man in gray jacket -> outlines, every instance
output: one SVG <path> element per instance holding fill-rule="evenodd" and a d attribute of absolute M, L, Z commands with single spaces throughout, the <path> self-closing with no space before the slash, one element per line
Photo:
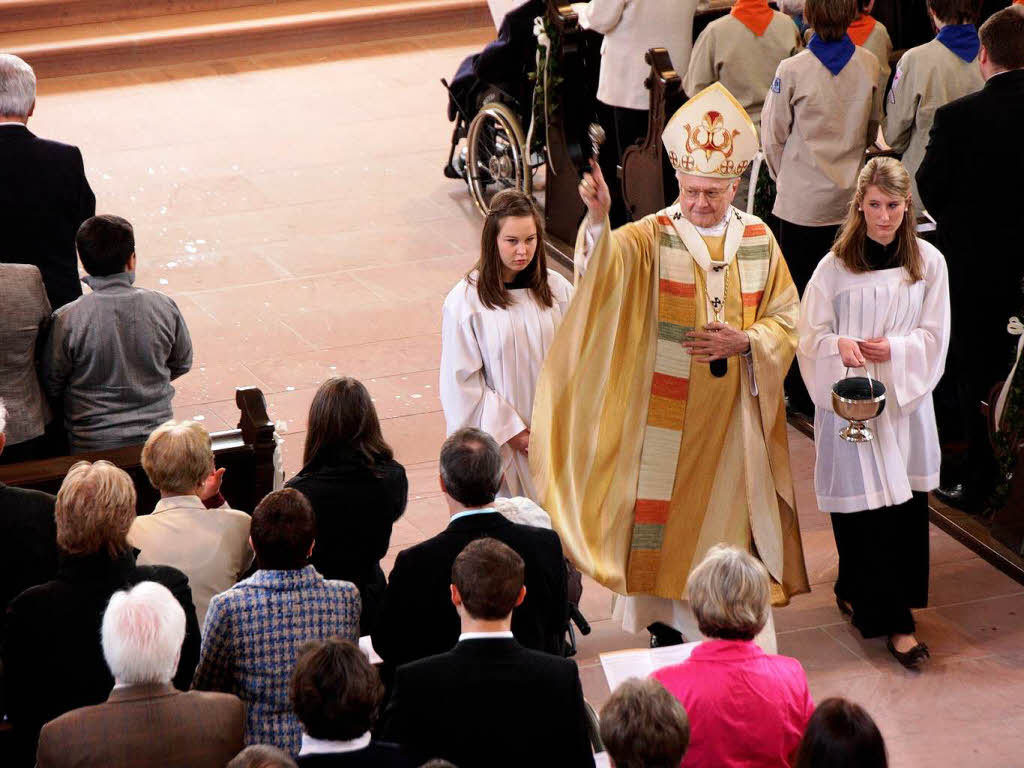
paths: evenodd
<path fill-rule="evenodd" d="M 169 382 L 191 369 L 192 345 L 185 321 L 174 301 L 162 293 L 133 286 L 136 257 L 133 228 L 129 222 L 117 216 L 101 215 L 84 221 L 76 236 L 78 255 L 89 276 L 82 279 L 93 291 L 53 312 L 51 332 L 43 362 L 43 383 L 50 397 L 63 397 L 71 453 L 111 449 L 144 441 L 151 431 L 172 417 L 173 388 Z"/>

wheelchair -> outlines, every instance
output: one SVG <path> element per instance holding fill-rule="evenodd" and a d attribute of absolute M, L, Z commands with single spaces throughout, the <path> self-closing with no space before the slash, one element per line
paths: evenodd
<path fill-rule="evenodd" d="M 533 29 L 535 18 L 545 14 L 544 0 L 531 0 L 507 14 L 502 22 L 497 39 L 463 61 L 450 84 L 445 79 L 441 81 L 448 92 L 448 118 L 455 123 L 449 155 L 443 172 L 447 178 L 465 180 L 477 208 L 486 216 L 492 196 L 505 189 L 518 189 L 530 196 L 533 191 L 533 173 L 544 163 L 543 150 L 534 153 L 528 145 L 532 136 L 522 126 L 532 126 L 536 40 Z"/>

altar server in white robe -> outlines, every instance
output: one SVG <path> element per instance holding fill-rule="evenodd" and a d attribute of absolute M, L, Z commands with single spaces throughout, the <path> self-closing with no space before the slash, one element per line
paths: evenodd
<path fill-rule="evenodd" d="M 916 667 L 929 657 L 927 646 L 916 639 L 912 610 L 927 604 L 929 553 L 927 492 L 938 486 L 941 454 L 931 394 L 944 370 L 950 328 L 949 289 L 945 259 L 937 249 L 914 236 L 910 175 L 895 158 L 877 158 L 869 162 L 859 175 L 854 201 L 834 246 L 817 267 L 804 293 L 800 315 L 798 356 L 800 371 L 815 404 L 815 489 L 819 509 L 830 514 L 839 557 L 839 573 L 835 589 L 838 606 L 865 638 L 887 636 L 887 649 L 905 666 Z M 838 435 L 847 422 L 833 411 L 830 388 L 852 368 L 864 368 L 887 388 L 884 411 L 868 424 L 875 437 L 870 442 L 850 443 Z"/>
<path fill-rule="evenodd" d="M 494 197 L 483 227 L 480 258 L 475 267 L 449 293 L 443 305 L 440 393 L 448 434 L 468 425 L 490 433 L 500 445 L 506 469 L 499 496 L 536 498 L 527 460 L 531 417 L 537 378 L 555 332 L 573 296 L 573 286 L 565 278 L 547 268 L 543 237 L 543 218 L 531 199 L 517 190 L 505 190 Z"/>

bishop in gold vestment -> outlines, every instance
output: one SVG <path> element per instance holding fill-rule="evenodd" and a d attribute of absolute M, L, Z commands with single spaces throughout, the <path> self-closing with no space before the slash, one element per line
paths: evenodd
<path fill-rule="evenodd" d="M 772 577 L 776 605 L 808 589 L 790 471 L 782 384 L 795 352 L 799 298 L 776 240 L 761 220 L 724 204 L 720 221 L 691 221 L 720 188 L 726 195 L 757 150 L 757 135 L 744 110 L 718 83 L 682 106 L 663 135 L 687 200 L 617 230 L 585 219 L 577 245 L 578 289 L 542 370 L 534 407 L 530 462 L 541 505 L 548 511 L 570 558 L 580 569 L 619 594 L 626 595 L 626 625 L 633 631 L 657 620 L 675 626 L 693 640 L 696 632 L 682 601 L 688 575 L 710 547 L 721 542 L 747 548 L 760 558 Z M 745 351 L 728 358 L 724 375 L 719 376 L 685 343 L 711 322 L 709 329 L 743 330 Z M 774 650 L 774 636 L 764 644 Z"/>

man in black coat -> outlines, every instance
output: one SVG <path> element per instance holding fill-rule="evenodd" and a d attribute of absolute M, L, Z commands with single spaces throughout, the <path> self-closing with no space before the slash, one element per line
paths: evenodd
<path fill-rule="evenodd" d="M 951 287 L 951 341 L 947 375 L 956 375 L 964 430 L 968 440 L 967 466 L 963 490 L 939 496 L 963 508 L 978 510 L 985 504 L 996 480 L 996 468 L 979 403 L 988 397 L 993 384 L 1009 375 L 1017 339 L 1006 332 L 1009 317 L 1020 314 L 1024 301 L 1021 280 L 1024 275 L 1020 230 L 1024 148 L 1020 140 L 1024 126 L 1024 7 L 1016 5 L 993 14 L 980 30 L 979 66 L 986 81 L 984 88 L 937 109 L 927 149 L 916 178 L 924 206 L 936 220 L 939 245 L 947 260 Z"/>
<path fill-rule="evenodd" d="M 77 147 L 36 137 L 25 125 L 34 112 L 36 81 L 32 68 L 19 58 L 9 54 L 0 54 L 0 233 L 0 262 L 33 264 L 40 269 L 51 307 L 55 310 L 82 295 L 75 246 L 75 236 L 81 223 L 95 214 L 95 197 L 86 178 L 82 156 Z"/>
<path fill-rule="evenodd" d="M 512 614 L 512 630 L 518 642 L 529 648 L 562 655 L 568 622 L 567 573 L 560 541 L 553 531 L 512 523 L 490 507 L 500 486 L 502 466 L 499 449 L 492 437 L 477 429 L 465 428 L 448 437 L 442 448 L 440 460 L 440 481 L 452 514 L 448 527 L 432 538 L 399 553 L 392 571 L 377 624 L 372 634 L 373 646 L 389 668 L 452 649 L 458 640 L 460 621 L 449 595 L 452 564 L 467 543 L 482 537 L 497 538 L 518 553 L 525 562 L 526 599 Z"/>
<path fill-rule="evenodd" d="M 588 736 L 582 690 L 577 667 L 572 661 L 524 648 L 516 641 L 511 630 L 513 608 L 530 595 L 523 583 L 524 562 L 513 550 L 495 539 L 485 538 L 470 542 L 456 558 L 451 571 L 450 599 L 460 616 L 462 633 L 453 650 L 405 665 L 398 668 L 391 698 L 378 732 L 383 740 L 398 743 L 420 760 L 441 757 L 463 768 L 513 766 L 558 766 L 566 768 L 595 765 Z"/>
<path fill-rule="evenodd" d="M 70 710 L 106 701 L 115 683 L 102 653 L 100 628 L 110 595 L 144 581 L 154 581 L 167 587 L 182 606 L 186 617 L 186 634 L 173 684 L 180 690 L 188 690 L 199 657 L 200 633 L 187 576 L 177 569 L 160 565 L 139 567 L 125 537 L 135 516 L 135 490 L 128 473 L 102 460 L 94 463 L 80 462 L 70 469 L 57 496 L 55 510 L 57 543 L 61 551 L 56 578 L 29 588 L 13 599 L 7 607 L 0 640 L 7 714 L 14 728 L 15 752 L 2 764 L 11 768 L 33 765 L 39 730 L 45 723 Z"/>

